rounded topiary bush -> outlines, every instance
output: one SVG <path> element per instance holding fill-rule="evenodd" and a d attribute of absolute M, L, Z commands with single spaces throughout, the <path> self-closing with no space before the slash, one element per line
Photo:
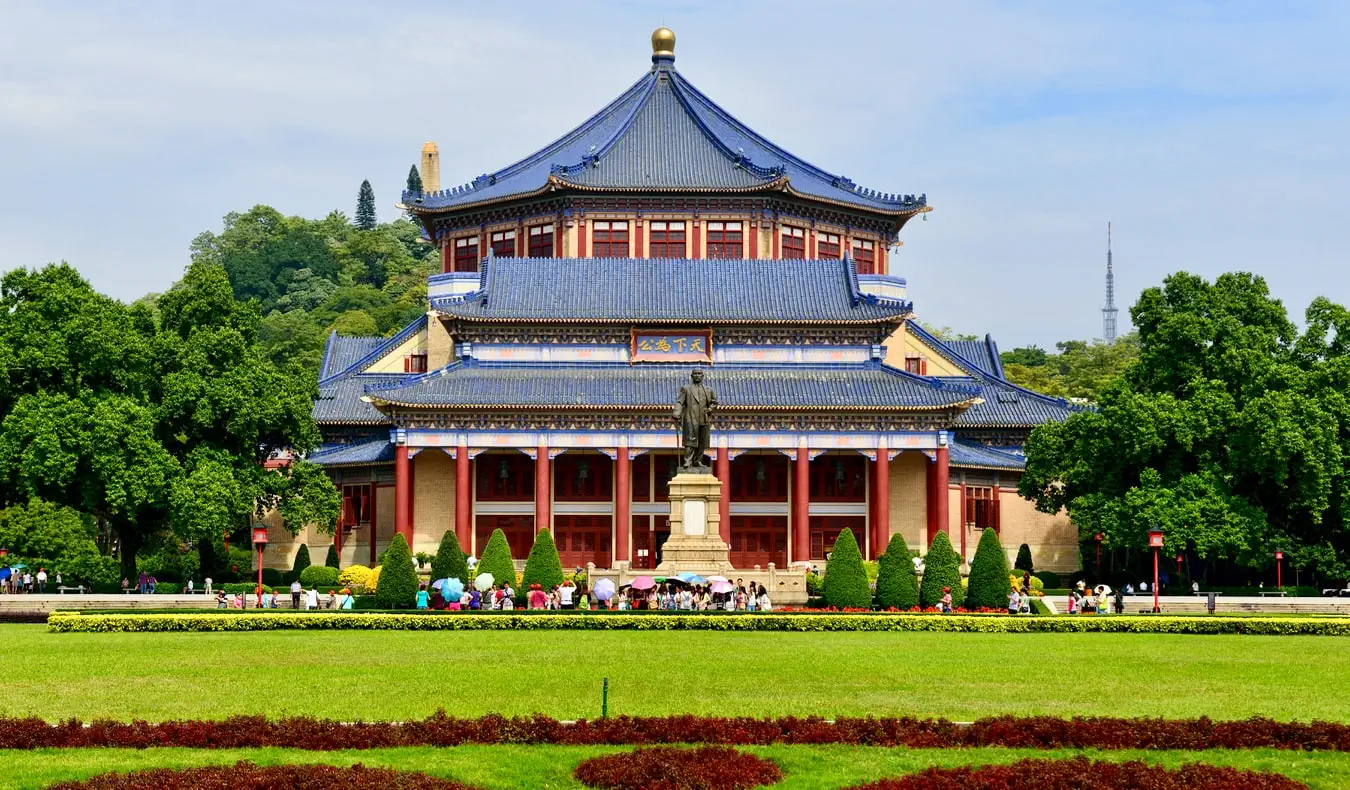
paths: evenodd
<path fill-rule="evenodd" d="M 467 565 L 467 559 L 456 534 L 453 530 L 447 530 L 441 539 L 436 556 L 431 565 L 431 579 L 436 580 L 446 578 L 456 578 L 467 584 L 470 580 Z"/>
<path fill-rule="evenodd" d="M 949 768 L 932 768 L 913 774 L 855 786 L 849 790 L 1000 790 L 1025 787 L 1040 790 L 1192 790 L 1308 790 L 1307 785 L 1277 774 L 1190 763 L 1174 770 L 1138 761 L 1116 763 L 1077 757 L 1070 759 L 1028 759 L 1007 765 Z"/>
<path fill-rule="evenodd" d="M 367 768 L 359 764 L 346 768 L 324 765 L 294 765 L 260 766 L 247 762 L 239 762 L 232 766 L 207 766 L 184 769 L 157 769 L 123 773 L 107 773 L 84 780 L 58 783 L 48 786 L 49 790 L 218 790 L 225 788 L 232 790 L 276 790 L 290 788 L 312 790 L 471 790 L 472 786 L 419 773 L 379 768 Z"/>
<path fill-rule="evenodd" d="M 515 586 L 516 582 L 515 567 L 508 542 L 502 529 L 495 529 L 491 535 L 480 560 L 473 572 L 474 577 L 485 573 L 492 574 L 495 583 L 506 581 Z"/>
<path fill-rule="evenodd" d="M 302 571 L 299 580 L 304 587 L 333 586 L 338 584 L 340 572 L 336 567 L 310 565 Z"/>
<path fill-rule="evenodd" d="M 966 601 L 967 608 L 974 610 L 982 608 L 997 609 L 1006 609 L 1011 588 L 1010 575 L 1006 554 L 994 529 L 984 529 L 971 564 Z"/>
<path fill-rule="evenodd" d="M 931 607 L 938 606 L 944 596 L 943 589 L 950 588 L 953 609 L 961 606 L 964 601 L 964 590 L 962 586 L 960 572 L 960 557 L 953 548 L 947 533 L 939 531 L 934 538 L 925 557 L 923 578 L 920 587 L 920 602 L 922 607 Z"/>
<path fill-rule="evenodd" d="M 913 563 L 908 547 L 903 535 L 895 534 L 891 538 L 885 551 L 879 558 L 879 571 L 876 590 L 877 604 L 883 609 L 893 608 L 905 611 L 917 606 L 919 602 L 918 582 Z"/>
<path fill-rule="evenodd" d="M 418 579 L 407 542 L 402 534 L 396 534 L 385 554 L 376 592 L 376 603 L 379 608 L 392 609 L 410 606 L 414 604 L 418 588 Z"/>
<path fill-rule="evenodd" d="M 840 608 L 871 608 L 872 594 L 858 545 L 851 529 L 844 529 L 839 533 L 827 562 L 823 591 L 824 598 L 829 605 Z"/>
<path fill-rule="evenodd" d="M 548 529 L 541 529 L 537 533 L 523 572 L 520 584 L 522 589 L 528 590 L 531 584 L 540 584 L 543 590 L 551 590 L 563 582 L 563 573 L 554 539 Z"/>
<path fill-rule="evenodd" d="M 724 746 L 708 746 L 696 748 L 680 748 L 660 746 L 588 759 L 579 764 L 574 773 L 575 778 L 588 787 L 620 790 L 742 790 L 774 784 L 782 780 L 782 772 L 773 762 Z"/>

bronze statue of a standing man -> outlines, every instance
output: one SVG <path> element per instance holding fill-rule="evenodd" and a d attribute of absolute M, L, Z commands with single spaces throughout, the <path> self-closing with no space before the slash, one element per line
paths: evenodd
<path fill-rule="evenodd" d="M 712 389 L 702 383 L 704 372 L 696 368 L 691 374 L 691 382 L 681 388 L 674 411 L 674 418 L 678 421 L 683 451 L 681 469 L 686 470 L 700 469 L 704 471 L 708 468 L 703 460 L 710 446 L 710 430 L 711 416 L 717 405 L 716 397 Z"/>

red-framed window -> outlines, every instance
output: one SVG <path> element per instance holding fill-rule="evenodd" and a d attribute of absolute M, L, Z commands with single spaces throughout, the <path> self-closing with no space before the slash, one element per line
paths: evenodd
<path fill-rule="evenodd" d="M 788 459 L 780 453 L 765 454 L 744 454 L 732 460 L 730 471 L 730 486 L 732 501 L 747 502 L 782 502 L 787 500 L 788 490 Z"/>
<path fill-rule="evenodd" d="M 653 569 L 660 563 L 663 546 L 670 536 L 669 516 L 660 516 L 638 515 L 632 517 L 631 547 L 633 568 L 644 569 Z"/>
<path fill-rule="evenodd" d="M 477 499 L 481 501 L 532 501 L 534 497 L 534 460 L 523 454 L 515 452 L 481 454 L 474 461 Z"/>
<path fill-rule="evenodd" d="M 855 239 L 852 246 L 852 256 L 855 262 L 856 269 L 859 274 L 875 274 L 876 259 L 874 242 L 869 240 Z"/>
<path fill-rule="evenodd" d="M 619 220 L 598 220 L 593 223 L 592 230 L 592 257 L 608 257 L 625 258 L 629 257 L 629 237 L 628 222 Z"/>
<path fill-rule="evenodd" d="M 738 222 L 709 221 L 707 225 L 707 257 L 717 259 L 741 259 L 744 254 L 744 241 L 743 224 Z"/>
<path fill-rule="evenodd" d="M 811 461 L 809 471 L 810 486 L 809 490 L 810 502 L 862 502 L 866 501 L 867 481 L 867 459 L 863 456 L 855 453 L 847 454 L 824 454 Z"/>
<path fill-rule="evenodd" d="M 804 259 L 806 255 L 806 233 L 804 229 L 795 227 L 783 226 L 781 234 L 781 258 L 786 259 Z"/>
<path fill-rule="evenodd" d="M 730 527 L 730 561 L 734 568 L 747 569 L 757 565 L 764 569 L 771 562 L 781 569 L 786 563 L 787 535 L 787 518 L 782 516 L 732 516 Z"/>
<path fill-rule="evenodd" d="M 685 258 L 687 242 L 686 225 L 685 221 L 650 221 L 649 226 L 648 257 L 655 258 Z"/>
<path fill-rule="evenodd" d="M 826 233 L 817 233 L 817 258 L 824 259 L 839 259 L 841 251 L 841 243 L 840 236 L 836 234 Z"/>
<path fill-rule="evenodd" d="M 607 515 L 566 515 L 556 514 L 554 518 L 554 535 L 560 561 L 564 569 L 586 566 L 590 561 L 601 567 L 609 567 L 612 563 L 612 540 L 611 517 Z"/>
<path fill-rule="evenodd" d="M 409 373 L 427 373 L 428 357 L 426 352 L 419 353 L 409 354 L 404 357 L 404 372 Z"/>
<path fill-rule="evenodd" d="M 607 502 L 612 498 L 613 469 L 611 460 L 608 456 L 597 453 L 565 453 L 554 459 L 554 500 L 559 501 L 600 501 Z"/>
<path fill-rule="evenodd" d="M 860 551 L 865 550 L 865 518 L 861 516 L 844 516 L 842 517 L 813 517 L 809 518 L 810 538 L 810 559 L 824 561 L 828 553 L 832 552 L 836 540 L 843 531 L 851 529 Z"/>
<path fill-rule="evenodd" d="M 992 529 L 997 532 L 1000 528 L 1000 521 L 999 504 L 992 487 L 967 486 L 965 508 L 967 525 L 979 529 Z"/>
<path fill-rule="evenodd" d="M 475 522 L 476 554 L 481 556 L 494 530 L 501 529 L 505 536 L 513 559 L 526 559 L 533 545 L 535 533 L 533 515 L 477 515 Z"/>
<path fill-rule="evenodd" d="M 506 230 L 504 231 L 495 231 L 490 234 L 490 241 L 489 245 L 494 256 L 499 257 L 515 257 L 516 253 L 516 230 Z"/>
<path fill-rule="evenodd" d="M 653 475 L 655 494 L 654 500 L 660 502 L 669 500 L 669 481 L 678 474 L 680 458 L 679 454 L 658 454 L 648 453 L 653 467 Z"/>
<path fill-rule="evenodd" d="M 371 501 L 371 484 L 359 484 L 357 485 L 343 485 L 342 490 L 342 497 L 341 526 L 349 526 L 368 525 L 371 521 L 372 516 Z"/>
<path fill-rule="evenodd" d="M 479 261 L 478 236 L 454 239 L 454 272 L 470 272 L 477 271 Z"/>
<path fill-rule="evenodd" d="M 926 360 L 919 356 L 905 356 L 904 368 L 906 372 L 917 375 L 927 375 L 926 368 Z"/>
<path fill-rule="evenodd" d="M 528 256 L 534 258 L 549 258 L 554 257 L 554 229 L 552 225 L 542 225 L 529 228 L 528 237 Z"/>

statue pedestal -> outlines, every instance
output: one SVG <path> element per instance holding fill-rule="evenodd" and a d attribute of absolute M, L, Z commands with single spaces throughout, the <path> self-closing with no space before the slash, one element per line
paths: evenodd
<path fill-rule="evenodd" d="M 669 482 L 670 518 L 670 535 L 662 550 L 662 561 L 656 570 L 663 575 L 672 575 L 682 572 L 692 572 L 703 576 L 712 575 L 729 576 L 732 572 L 729 556 L 729 546 L 720 538 L 720 517 L 721 481 L 712 474 L 697 472 L 681 472 Z"/>

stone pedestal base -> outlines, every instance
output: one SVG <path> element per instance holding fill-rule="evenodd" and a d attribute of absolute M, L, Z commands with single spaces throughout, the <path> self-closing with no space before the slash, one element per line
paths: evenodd
<path fill-rule="evenodd" d="M 733 571 L 729 560 L 729 547 L 720 539 L 720 515 L 721 481 L 713 475 L 696 471 L 680 473 L 670 481 L 669 487 L 671 535 L 662 548 L 662 561 L 655 571 L 664 575 L 691 572 L 701 575 L 727 575 Z"/>

